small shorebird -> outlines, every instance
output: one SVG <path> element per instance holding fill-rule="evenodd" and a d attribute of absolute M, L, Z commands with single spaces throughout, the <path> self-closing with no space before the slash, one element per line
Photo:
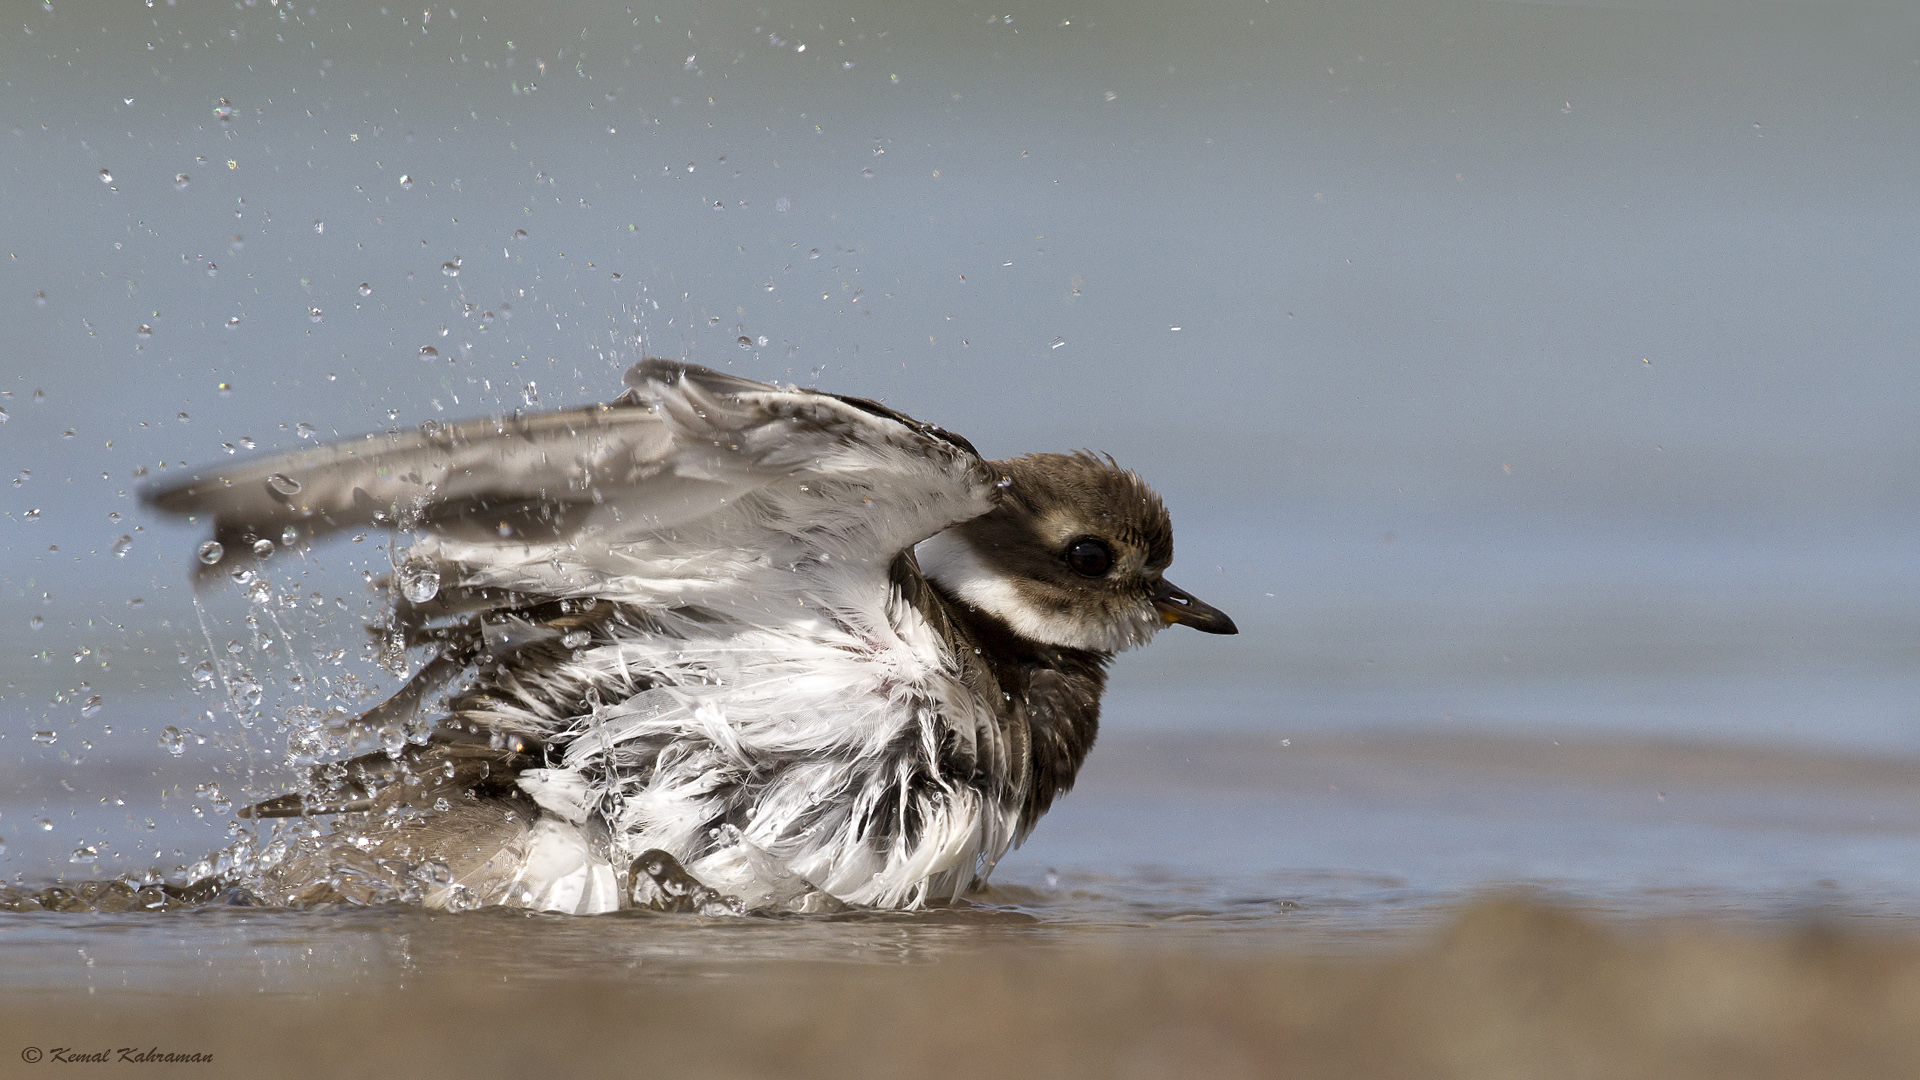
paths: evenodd
<path fill-rule="evenodd" d="M 431 732 L 354 759 L 315 766 L 307 788 L 248 807 L 246 816 L 310 818 L 255 860 L 248 887 L 273 903 L 410 899 L 457 910 L 492 904 L 586 914 L 628 907 L 816 911 L 848 905 L 907 908 L 948 901 L 980 883 L 1072 782 L 1094 740 L 1107 663 L 1171 623 L 1231 635 L 1233 621 L 1164 580 L 1172 555 L 1171 522 L 1159 498 L 1134 474 L 1087 452 L 986 460 L 963 438 L 868 400 L 760 383 L 688 364 L 648 359 L 626 373 L 626 391 L 607 405 L 364 437 L 214 472 L 145 493 L 152 506 L 213 523 L 202 575 L 274 547 L 259 541 L 384 522 L 416 537 L 394 568 L 391 634 L 433 655 L 394 697 L 359 718 L 353 730 Z M 437 694 L 450 694 L 439 718 L 418 715 Z"/>

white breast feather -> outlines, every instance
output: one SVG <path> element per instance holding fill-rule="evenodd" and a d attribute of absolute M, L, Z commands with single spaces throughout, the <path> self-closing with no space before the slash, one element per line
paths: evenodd
<path fill-rule="evenodd" d="M 566 748 L 558 767 L 521 783 L 546 807 L 578 821 L 584 806 L 603 807 L 612 828 L 616 862 L 655 847 L 681 853 L 701 846 L 700 831 L 728 808 L 725 798 L 744 799 L 754 812 L 733 840 L 762 858 L 744 859 L 722 848 L 691 868 L 697 876 L 739 866 L 757 877 L 766 858 L 844 902 L 895 907 L 954 897 L 1002 856 L 1014 834 L 1013 814 L 951 779 L 928 792 L 914 787 L 897 750 L 903 737 L 920 745 L 920 765 L 938 768 L 937 722 L 990 732 L 994 718 L 959 685 L 953 659 L 918 615 L 902 604 L 886 611 L 884 574 L 873 566 L 842 566 L 824 575 L 786 571 L 784 585 L 733 606 L 735 616 L 753 609 L 770 615 L 724 629 L 669 620 L 669 632 L 636 634 L 582 652 L 571 675 L 585 683 L 619 672 L 641 672 L 655 683 L 549 734 Z M 890 794 L 923 800 L 919 842 L 885 847 L 860 820 L 873 803 Z M 755 899 L 756 881 L 721 879 L 707 884 Z M 773 760 L 786 764 L 756 785 L 750 777 Z M 832 597 L 832 616 L 807 597 Z M 650 775 L 641 776 L 640 757 L 655 754 Z"/>

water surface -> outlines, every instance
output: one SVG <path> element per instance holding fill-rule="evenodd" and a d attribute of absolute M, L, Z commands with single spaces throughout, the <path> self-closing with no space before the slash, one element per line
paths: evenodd
<path fill-rule="evenodd" d="M 478 972 L 513 981 L 587 977 L 688 977 L 788 962 L 925 963 L 1005 946 L 1367 953 L 1433 929 L 1473 897 L 1516 889 L 1629 924 L 1672 915 L 1710 915 L 1761 928 L 1817 920 L 1867 928 L 1920 930 L 1920 758 L 1663 742 L 1381 732 L 1369 735 L 1114 737 L 1101 743 L 1078 786 L 998 869 L 989 890 L 952 909 L 922 913 L 857 913 L 831 918 L 702 919 L 644 913 L 577 919 L 498 910 L 458 916 L 392 907 L 295 912 L 226 908 L 121 915 L 40 913 L 0 915 L 1 981 L 16 988 L 67 986 L 277 988 L 341 981 L 387 986 L 427 973 Z M 186 812 L 152 833 L 162 843 L 209 846 L 221 833 Z M 57 832 L 98 824 L 110 842 L 128 834 L 111 813 L 80 814 L 78 801 Z M 48 834 L 11 854 L 15 865 L 63 846 Z M 96 875 L 95 867 L 40 863 L 29 882 L 57 867 L 69 880 Z M 17 820 L 17 801 L 0 809 L 0 820 Z"/>

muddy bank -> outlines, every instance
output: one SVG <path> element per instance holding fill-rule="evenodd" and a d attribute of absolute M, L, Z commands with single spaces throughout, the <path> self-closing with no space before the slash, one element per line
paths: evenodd
<path fill-rule="evenodd" d="M 168 1066 L 196 1076 L 494 1076 L 614 1070 L 616 1075 L 780 1076 L 1351 1077 L 1405 1078 L 1638 1077 L 1877 1077 L 1920 1074 L 1920 935 L 1801 926 L 1776 932 L 1691 921 L 1603 925 L 1581 915 L 1515 898 L 1471 903 L 1439 934 L 1401 939 L 1372 954 L 1347 957 L 1114 942 L 1023 947 L 1011 942 L 909 965 L 784 962 L 666 978 L 527 979 L 484 963 L 447 965 L 377 982 L 338 980 L 295 992 L 116 993 L 114 973 L 103 969 L 92 989 L 12 990 L 0 1030 L 8 1074 L 39 1075 L 55 1062 L 26 1065 L 27 1050 L 91 1053 L 128 1047 L 213 1056 L 212 1062 Z"/>

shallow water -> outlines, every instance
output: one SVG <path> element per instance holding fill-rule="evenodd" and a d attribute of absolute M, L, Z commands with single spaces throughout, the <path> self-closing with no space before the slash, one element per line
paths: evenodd
<path fill-rule="evenodd" d="M 827 918 L 710 919 L 644 914 L 579 919 L 493 910 L 464 916 L 388 907 L 298 912 L 219 907 L 143 914 L 0 913 L 0 987 L 291 989 L 319 984 L 384 985 L 461 972 L 512 982 L 589 976 L 684 978 L 796 961 L 877 964 L 930 961 L 997 949 L 1085 946 L 1367 954 L 1434 927 L 1462 902 L 1490 891 L 1523 890 L 1617 920 L 1702 913 L 1757 926 L 1819 921 L 1884 929 L 1920 929 L 1920 759 L 1808 749 L 1383 730 L 1370 734 L 1111 736 L 1100 744 L 1076 790 L 1058 803 L 1025 847 L 1007 856 L 988 891 L 953 909 L 914 914 L 859 913 Z M 100 876 L 98 865 L 35 863 L 32 842 L 8 855 L 22 883 Z M 210 851 L 222 832 L 176 807 L 167 827 L 132 832 Z M 116 816 L 82 794 L 95 813 L 68 817 L 39 844 L 64 850 L 67 827 Z M 158 755 L 149 770 L 205 768 Z M 17 799 L 0 808 L 0 820 L 18 821 L 26 810 Z"/>

